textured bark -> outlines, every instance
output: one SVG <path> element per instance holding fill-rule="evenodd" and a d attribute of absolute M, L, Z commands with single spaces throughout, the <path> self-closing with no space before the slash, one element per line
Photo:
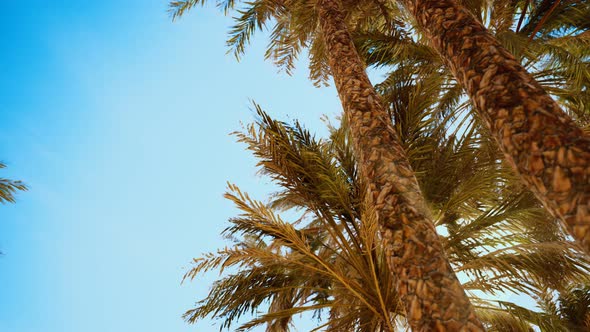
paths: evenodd
<path fill-rule="evenodd" d="M 537 197 L 551 213 L 565 223 L 569 231 L 586 252 L 590 255 L 590 139 L 526 71 L 510 53 L 501 46 L 494 36 L 465 9 L 452 0 L 401 0 L 415 17 L 436 50 L 440 53 L 457 80 L 467 92 L 481 118 L 499 144 L 507 160 Z"/>
<path fill-rule="evenodd" d="M 483 331 L 482 327 L 464 291 L 446 258 L 441 242 L 437 235 L 416 179 L 402 147 L 378 95 L 368 79 L 365 66 L 358 55 L 346 26 L 340 0 L 319 0 L 317 4 L 319 13 L 322 36 L 326 44 L 329 63 L 345 114 L 349 122 L 353 146 L 359 162 L 361 175 L 368 186 L 368 193 L 378 217 L 387 252 L 389 266 L 396 280 L 396 288 L 405 307 L 408 321 L 414 331 Z"/>

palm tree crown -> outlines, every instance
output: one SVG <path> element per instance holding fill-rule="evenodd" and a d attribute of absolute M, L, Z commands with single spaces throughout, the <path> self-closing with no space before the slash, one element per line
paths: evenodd
<path fill-rule="evenodd" d="M 346 124 L 341 128 L 331 127 L 330 140 L 317 140 L 298 123 L 293 126 L 274 120 L 256 106 L 260 116 L 258 124 L 237 135 L 258 158 L 262 173 L 270 177 L 280 187 L 267 204 L 254 200 L 232 184 L 226 197 L 234 202 L 241 212 L 224 234 L 236 245 L 199 258 L 185 277 L 192 279 L 199 273 L 215 268 L 228 269 L 233 272 L 215 283 L 209 295 L 184 316 L 191 323 L 210 314 L 223 320 L 222 327 L 230 328 L 243 315 L 261 310 L 267 311 L 240 326 L 239 330 L 265 323 L 269 331 L 286 330 L 294 315 L 309 310 L 324 318 L 320 327 L 330 331 L 393 331 L 405 324 L 404 313 L 386 267 L 385 253 L 376 233 L 377 223 L 365 203 L 363 186 L 347 135 Z M 510 182 L 511 172 L 496 161 L 498 156 L 481 147 L 482 143 L 472 131 L 454 140 L 431 134 L 433 123 L 419 111 L 407 118 L 421 117 L 408 126 L 419 138 L 410 155 L 424 187 L 432 186 L 441 190 L 425 191 L 436 214 L 437 224 L 449 233 L 444 243 L 454 268 L 464 276 L 464 288 L 491 295 L 512 292 L 538 296 L 545 288 L 564 289 L 568 283 L 582 281 L 590 267 L 577 248 L 566 240 L 554 220 L 546 215 L 531 194 L 512 185 L 498 186 L 499 182 Z M 511 303 L 472 297 L 480 316 L 491 330 L 509 326 L 516 331 L 528 331 L 532 323 L 548 331 L 563 327 L 559 321 L 545 314 L 531 311 Z M 278 215 L 281 211 L 297 221 L 289 223 Z M 435 167 L 435 163 L 443 161 L 446 167 Z"/>

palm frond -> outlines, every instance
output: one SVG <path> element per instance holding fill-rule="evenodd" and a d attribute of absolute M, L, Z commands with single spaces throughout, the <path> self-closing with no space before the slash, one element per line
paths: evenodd
<path fill-rule="evenodd" d="M 4 178 L 0 178 L 0 203 L 15 203 L 15 194 L 19 191 L 25 191 L 28 189 L 26 185 L 20 181 L 16 181 Z M 5 168 L 5 164 L 0 163 L 0 169 Z"/>

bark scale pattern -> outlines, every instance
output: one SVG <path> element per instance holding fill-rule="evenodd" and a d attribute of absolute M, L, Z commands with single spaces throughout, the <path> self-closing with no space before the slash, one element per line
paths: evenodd
<path fill-rule="evenodd" d="M 590 255 L 590 139 L 526 71 L 519 63 L 473 15 L 453 0 L 401 0 L 414 16 L 434 47 L 441 55 L 457 80 L 467 92 L 481 118 L 499 144 L 507 160 L 537 197 L 553 215 L 565 222 L 569 231 L 586 252 Z"/>
<path fill-rule="evenodd" d="M 441 242 L 437 235 L 416 179 L 403 149 L 387 115 L 386 111 L 366 74 L 366 69 L 355 48 L 345 22 L 340 0 L 319 0 L 317 4 L 319 13 L 322 36 L 325 42 L 330 66 L 345 114 L 349 122 L 355 152 L 360 162 L 360 173 L 368 185 L 369 195 L 380 223 L 388 256 L 388 263 L 396 280 L 396 288 L 405 307 L 408 321 L 414 331 L 483 331 L 483 327 L 475 315 L 472 306 L 446 258 Z"/>

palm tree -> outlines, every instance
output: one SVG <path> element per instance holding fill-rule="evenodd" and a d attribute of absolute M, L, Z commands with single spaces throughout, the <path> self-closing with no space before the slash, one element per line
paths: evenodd
<path fill-rule="evenodd" d="M 528 31 L 539 22 L 544 11 L 534 10 L 525 21 L 516 4 L 508 6 L 506 1 L 477 2 L 464 2 L 472 6 L 466 8 L 477 16 L 488 15 L 486 27 L 510 53 L 514 55 L 524 67 L 546 91 L 550 93 L 569 115 L 573 117 L 580 126 L 587 127 L 590 122 L 590 89 L 590 35 L 585 16 L 590 15 L 590 5 L 586 5 L 585 11 L 560 10 L 559 5 L 555 11 L 560 14 L 543 18 L 543 35 L 530 39 Z M 467 97 L 449 70 L 445 68 L 443 60 L 427 39 L 418 34 L 415 40 L 406 39 L 400 42 L 399 37 L 386 31 L 380 31 L 378 26 L 359 27 L 355 32 L 355 40 L 361 54 L 368 65 L 376 67 L 421 67 L 420 73 L 435 73 L 446 78 L 440 83 L 446 87 L 440 97 L 441 109 L 445 109 L 448 103 L 454 104 L 456 108 L 471 108 L 471 103 L 465 102 Z M 399 34 L 410 35 L 413 31 L 409 21 L 407 26 Z M 567 29 L 584 32 L 571 35 L 562 33 Z M 511 29 L 522 20 L 523 28 L 517 31 Z M 387 81 L 394 81 L 397 77 L 393 76 L 381 85 L 387 87 Z"/>
<path fill-rule="evenodd" d="M 590 138 L 559 106 L 523 67 L 482 24 L 483 18 L 478 17 L 454 0 L 400 0 L 414 17 L 417 25 L 443 59 L 455 78 L 467 92 L 481 119 L 502 150 L 507 161 L 550 212 L 566 224 L 569 231 L 585 250 L 590 255 Z M 576 35 L 579 28 L 587 29 L 588 5 L 585 1 L 564 1 L 559 10 L 555 10 L 561 1 L 544 1 L 525 1 L 524 9 L 534 3 L 540 3 L 521 32 L 531 33 L 531 38 L 544 33 L 543 26 L 550 16 L 569 15 L 571 19 L 556 28 L 564 28 L 561 34 Z M 504 5 L 516 7 L 517 2 L 508 2 Z M 555 30 L 555 25 L 547 28 Z"/>
<path fill-rule="evenodd" d="M 332 128 L 329 141 L 317 140 L 298 124 L 291 126 L 272 119 L 257 106 L 260 122 L 237 135 L 258 158 L 262 173 L 271 177 L 281 190 L 266 204 L 252 199 L 232 184 L 227 195 L 241 211 L 240 216 L 231 219 L 232 224 L 224 233 L 237 244 L 200 258 L 185 277 L 192 279 L 199 273 L 213 268 L 230 269 L 234 272 L 215 283 L 209 295 L 184 316 L 191 322 L 211 314 L 224 320 L 222 327 L 230 328 L 243 314 L 261 309 L 268 311 L 240 326 L 239 330 L 266 323 L 268 331 L 286 330 L 294 315 L 305 311 L 326 312 L 327 318 L 320 327 L 330 331 L 392 331 L 405 324 L 404 312 L 399 305 L 399 296 L 391 284 L 384 250 L 375 231 L 378 225 L 369 209 L 346 128 Z M 511 173 L 497 162 L 496 149 L 485 149 L 473 129 L 453 140 L 439 134 L 450 122 L 435 124 L 431 121 L 433 108 L 428 111 L 417 105 L 406 112 L 403 140 L 412 137 L 415 144 L 407 148 L 421 184 L 426 188 L 425 195 L 435 212 L 437 225 L 449 231 L 444 243 L 454 268 L 465 276 L 465 289 L 491 294 L 510 291 L 536 295 L 540 286 L 562 288 L 568 283 L 580 281 L 590 269 L 590 265 L 560 233 L 553 220 L 544 213 L 530 193 L 520 192 L 513 186 L 497 186 L 500 181 L 510 181 Z M 562 325 L 549 316 L 519 308 L 515 304 L 472 297 L 479 315 L 490 330 L 528 331 L 532 323 L 553 332 Z M 401 83 L 410 95 L 422 90 L 417 99 L 432 97 L 431 90 L 422 85 Z M 295 223 L 286 223 L 276 212 L 295 209 L 302 212 Z"/>
<path fill-rule="evenodd" d="M 359 171 L 366 183 L 367 197 L 379 223 L 390 269 L 395 278 L 397 292 L 405 308 L 410 326 L 416 331 L 439 330 L 457 330 L 478 331 L 483 329 L 466 295 L 446 258 L 442 244 L 436 232 L 418 184 L 398 137 L 391 125 L 385 108 L 366 74 L 365 67 L 356 50 L 346 22 L 346 16 L 340 0 L 298 1 L 255 1 L 247 4 L 248 8 L 240 12 L 245 19 L 239 19 L 231 41 L 239 45 L 249 38 L 256 26 L 260 27 L 271 17 L 277 20 L 279 28 L 273 30 L 274 40 L 284 44 L 282 28 L 286 26 L 288 31 L 296 31 L 299 39 L 285 41 L 295 49 L 310 40 L 320 39 L 323 44 L 328 65 L 343 106 L 345 116 L 350 125 L 352 145 L 359 161 Z M 187 0 L 171 2 L 174 17 L 181 15 L 188 9 L 205 1 Z M 227 11 L 235 5 L 235 1 L 227 1 L 223 3 Z M 315 17 L 315 22 L 306 22 L 297 18 Z"/>
<path fill-rule="evenodd" d="M 447 260 L 441 243 L 437 235 L 416 179 L 398 137 L 386 116 L 386 111 L 366 74 L 364 65 L 357 53 L 344 19 L 345 14 L 339 1 L 318 1 L 319 26 L 327 51 L 328 60 L 350 129 L 353 146 L 360 164 L 360 171 L 367 183 L 369 198 L 374 204 L 388 252 L 388 261 L 398 284 L 396 288 L 401 301 L 406 306 L 407 318 L 414 331 L 423 331 L 436 329 L 455 330 L 481 330 L 482 326 L 474 312 Z"/>

